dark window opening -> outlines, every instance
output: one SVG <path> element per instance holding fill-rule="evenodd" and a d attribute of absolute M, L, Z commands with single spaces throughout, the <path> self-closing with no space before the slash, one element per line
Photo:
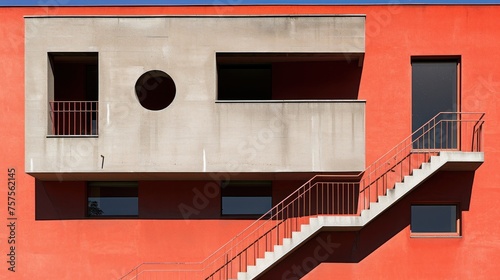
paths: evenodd
<path fill-rule="evenodd" d="M 129 217 L 138 216 L 138 182 L 89 182 L 87 188 L 87 215 L 90 217 L 111 217 L 122 216 Z"/>
<path fill-rule="evenodd" d="M 459 213 L 457 210 L 457 205 L 411 205 L 411 221 L 410 230 L 413 235 L 459 235 Z"/>
<path fill-rule="evenodd" d="M 155 111 L 164 109 L 172 103 L 176 94 L 176 87 L 172 78 L 165 72 L 157 70 L 153 70 L 147 72 L 140 76 L 135 85 L 136 95 L 140 104 L 146 109 Z"/>
<path fill-rule="evenodd" d="M 221 192 L 222 196 L 222 215 L 262 215 L 268 212 L 272 207 L 272 182 L 266 181 L 232 181 L 228 182 L 222 182 L 221 186 L 222 188 Z"/>
<path fill-rule="evenodd" d="M 217 100 L 303 100 L 326 99 L 357 99 L 361 76 L 363 60 L 363 54 L 339 54 L 317 53 L 218 53 L 216 57 L 218 75 L 217 79 L 218 85 Z"/>
<path fill-rule="evenodd" d="M 427 123 L 440 112 L 457 112 L 459 101 L 457 83 L 458 85 L 458 69 L 459 63 L 458 59 L 424 59 L 414 58 L 412 61 L 412 113 L 413 149 L 456 149 L 458 144 L 458 129 L 455 114 L 442 114 L 437 118 L 435 122 Z"/>
<path fill-rule="evenodd" d="M 272 98 L 272 72 L 270 64 L 237 64 L 235 65 L 220 65 L 218 68 L 218 92 L 219 100 L 268 100 Z"/>
<path fill-rule="evenodd" d="M 62 136 L 94 136 L 98 134 L 98 98 L 99 94 L 98 77 L 98 53 L 49 53 L 49 104 L 50 108 L 49 117 L 49 135 Z"/>

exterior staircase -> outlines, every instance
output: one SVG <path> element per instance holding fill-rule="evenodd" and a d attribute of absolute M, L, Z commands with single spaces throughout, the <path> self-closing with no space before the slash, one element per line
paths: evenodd
<path fill-rule="evenodd" d="M 203 261 L 198 263 L 143 263 L 120 279 L 206 279 L 211 280 L 242 279 L 256 279 L 292 253 L 322 230 L 359 230 L 372 221 L 437 172 L 445 170 L 466 171 L 476 170 L 484 160 L 481 143 L 482 137 L 483 113 L 472 113 L 455 112 L 451 113 L 440 113 L 367 168 L 360 178 L 348 178 L 336 176 L 320 175 L 315 176 Z"/>
<path fill-rule="evenodd" d="M 436 156 L 432 156 L 429 162 L 423 163 L 420 168 L 414 169 L 411 175 L 405 176 L 403 182 L 396 183 L 394 189 L 388 189 L 386 195 L 380 195 L 377 202 L 370 202 L 370 207 L 361 211 L 360 216 L 343 216 L 319 215 L 315 217 L 311 217 L 308 224 L 302 224 L 300 230 L 292 233 L 291 238 L 284 238 L 281 245 L 275 245 L 273 252 L 265 252 L 264 257 L 256 260 L 255 265 L 247 266 L 246 272 L 238 272 L 237 279 L 240 280 L 255 279 L 271 268 L 275 264 L 281 261 L 289 254 L 306 242 L 317 233 L 328 228 L 338 229 L 339 228 L 345 229 L 358 230 L 370 222 L 421 184 L 427 179 L 440 170 L 455 170 L 455 168 L 460 168 L 460 170 L 475 170 L 484 160 L 484 154 L 481 152 L 441 152 Z"/>

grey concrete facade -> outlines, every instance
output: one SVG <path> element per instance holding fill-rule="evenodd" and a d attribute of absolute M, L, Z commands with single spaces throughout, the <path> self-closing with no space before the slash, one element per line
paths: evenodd
<path fill-rule="evenodd" d="M 264 173 L 285 172 L 352 172 L 365 170 L 365 102 L 357 100 L 322 100 L 238 102 L 216 102 L 217 74 L 215 56 L 217 52 L 288 53 L 364 53 L 365 20 L 364 16 L 346 16 L 338 17 L 266 16 L 262 17 L 34 17 L 25 19 L 26 29 L 25 66 L 26 118 L 25 157 L 26 171 L 32 175 L 45 174 L 43 179 L 56 179 L 58 174 L 70 173 L 99 174 L 125 173 L 132 174 L 160 174 L 167 179 L 169 173 L 254 172 Z M 48 105 L 53 89 L 48 58 L 49 52 L 99 52 L 99 137 L 48 137 Z M 148 70 L 161 70 L 169 74 L 176 83 L 177 93 L 173 103 L 163 111 L 148 111 L 140 105 L 135 94 L 134 86 L 138 78 Z"/>

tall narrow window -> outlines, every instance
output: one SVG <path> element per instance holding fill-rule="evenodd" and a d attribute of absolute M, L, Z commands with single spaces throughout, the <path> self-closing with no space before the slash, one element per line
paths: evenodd
<path fill-rule="evenodd" d="M 222 215 L 262 215 L 272 208 L 272 183 L 268 181 L 232 181 L 228 182 L 222 182 Z"/>
<path fill-rule="evenodd" d="M 138 215 L 138 186 L 137 182 L 88 182 L 87 199 L 87 215 L 90 217 L 98 217 L 129 216 L 133 217 Z"/>
<path fill-rule="evenodd" d="M 458 142 L 458 129 L 457 125 L 456 114 L 451 114 L 448 112 L 455 112 L 459 111 L 458 80 L 458 70 L 459 62 L 457 59 L 439 60 L 425 60 L 416 58 L 412 60 L 412 113 L 413 149 L 456 149 Z M 427 123 L 440 112 L 447 112 L 449 113 L 440 114 L 433 122 Z"/>
<path fill-rule="evenodd" d="M 98 53 L 48 53 L 49 65 L 48 69 L 49 77 L 49 135 L 54 136 L 97 136 L 98 132 Z"/>
<path fill-rule="evenodd" d="M 411 205 L 411 223 L 410 227 L 412 236 L 457 236 L 460 234 L 459 223 L 459 213 L 457 210 L 457 205 L 453 204 L 449 205 Z"/>

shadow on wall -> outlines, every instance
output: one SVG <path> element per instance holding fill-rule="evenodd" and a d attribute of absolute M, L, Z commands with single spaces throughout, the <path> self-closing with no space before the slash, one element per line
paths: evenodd
<path fill-rule="evenodd" d="M 323 262 L 334 263 L 357 263 L 361 261 L 397 234 L 410 225 L 410 208 L 413 203 L 458 203 L 461 212 L 469 210 L 474 175 L 474 172 L 450 172 L 442 171 L 432 177 L 359 231 L 331 231 L 325 230 L 312 237 L 307 243 L 296 250 L 283 261 L 279 263 L 258 279 L 299 279 Z"/>
<path fill-rule="evenodd" d="M 35 220 L 54 220 L 77 219 L 81 219 L 85 217 L 86 213 L 86 206 L 87 202 L 85 198 L 86 194 L 86 186 L 85 182 L 43 182 L 39 180 L 35 180 Z"/>
<path fill-rule="evenodd" d="M 163 220 L 167 219 L 172 220 L 219 220 L 223 219 L 232 220 L 256 220 L 260 215 L 221 216 L 221 189 L 218 181 L 139 181 L 137 205 L 139 215 L 125 217 L 109 216 L 87 217 L 87 211 L 95 213 L 92 209 L 97 210 L 91 202 L 90 209 L 87 209 L 87 197 L 88 193 L 86 181 L 65 181 L 61 182 L 36 180 L 35 187 L 35 219 L 40 220 L 58 220 L 81 219 L 112 219 Z M 274 203 L 279 202 L 304 183 L 303 181 L 274 181 L 272 185 L 272 198 Z"/>

